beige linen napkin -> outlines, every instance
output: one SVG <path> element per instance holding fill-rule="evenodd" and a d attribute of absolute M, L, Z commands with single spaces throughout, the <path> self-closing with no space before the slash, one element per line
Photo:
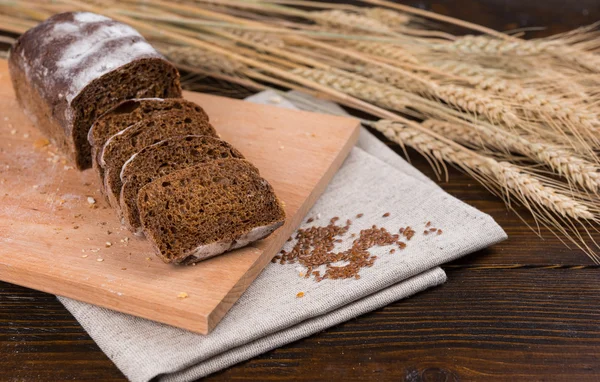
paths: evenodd
<path fill-rule="evenodd" d="M 168 381 L 189 381 L 209 374 L 329 327 L 444 282 L 446 277 L 438 265 L 506 239 L 504 232 L 491 218 L 445 193 L 364 129 L 358 146 L 353 150 L 322 196 L 308 214 L 315 219 L 302 227 L 326 225 L 332 217 L 339 216 L 343 221 L 353 218 L 353 223 L 336 250 L 344 250 L 350 247 L 353 240 L 350 236 L 374 225 L 398 233 L 398 227 L 414 226 L 417 233 L 404 249 L 391 255 L 389 247 L 373 247 L 370 252 L 379 257 L 371 268 L 362 268 L 359 279 L 324 280 L 320 282 L 301 276 L 305 270 L 297 264 L 270 263 L 210 335 L 205 336 L 65 298 L 59 298 L 100 346 L 131 381 L 147 381 L 153 378 Z M 419 235 L 428 220 L 445 232 L 440 235 Z M 291 241 L 284 248 L 288 252 L 295 243 Z M 359 219 L 354 218 L 359 212 L 365 215 Z"/>

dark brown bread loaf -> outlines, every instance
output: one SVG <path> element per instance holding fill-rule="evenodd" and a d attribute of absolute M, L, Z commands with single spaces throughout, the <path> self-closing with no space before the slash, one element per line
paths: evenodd
<path fill-rule="evenodd" d="M 171 98 L 167 99 L 155 98 L 148 98 L 144 99 L 133 99 L 124 101 L 110 109 L 96 120 L 89 131 L 88 136 L 88 141 L 92 148 L 92 156 L 93 160 L 98 161 L 101 150 L 106 142 L 111 136 L 124 129 L 144 119 L 150 118 L 158 113 L 171 110 L 178 110 L 187 112 L 191 118 L 203 120 L 208 123 L 209 119 L 206 113 L 199 105 L 181 98 Z"/>
<path fill-rule="evenodd" d="M 181 91 L 178 71 L 148 44 L 138 32 L 126 25 L 100 15 L 86 12 L 69 12 L 55 15 L 23 34 L 17 41 L 12 50 L 9 61 L 10 74 L 18 101 L 37 127 L 69 156 L 79 169 L 89 168 L 91 164 L 91 148 L 87 141 L 87 134 L 94 120 L 116 104 L 126 99 L 157 97 L 161 98 L 180 97 Z"/>
<path fill-rule="evenodd" d="M 201 135 L 216 136 L 216 132 L 210 124 L 202 119 L 193 119 L 184 111 L 177 111 L 171 110 L 156 115 L 151 119 L 141 121 L 127 128 L 112 136 L 105 144 L 101 154 L 101 165 L 104 170 L 103 183 L 105 192 L 111 205 L 118 210 L 120 208 L 119 197 L 122 185 L 120 177 L 121 170 L 126 161 L 133 155 L 147 146 L 157 143 L 168 138 L 185 135 Z"/>
<path fill-rule="evenodd" d="M 147 147 L 132 156 L 121 169 L 121 176 L 122 186 L 120 196 L 120 202 L 122 221 L 129 229 L 138 235 L 142 235 L 142 228 L 137 207 L 137 194 L 143 186 L 163 176 L 184 168 L 218 159 L 229 158 L 244 159 L 243 155 L 229 144 L 215 137 L 205 136 L 187 135 L 168 139 Z"/>
<path fill-rule="evenodd" d="M 258 170 L 249 162 L 239 159 L 222 159 L 179 170 L 156 180 L 142 187 L 138 194 L 138 207 L 145 234 L 163 261 L 170 263 L 191 263 L 211 257 L 232 249 L 239 248 L 267 236 L 284 223 L 285 213 L 272 188 L 267 181 L 260 177 Z"/>

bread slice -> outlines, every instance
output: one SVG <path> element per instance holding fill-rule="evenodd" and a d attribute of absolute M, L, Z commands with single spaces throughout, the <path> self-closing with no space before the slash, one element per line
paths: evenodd
<path fill-rule="evenodd" d="M 171 98 L 167 99 L 155 98 L 145 98 L 143 99 L 133 99 L 124 101 L 109 110 L 96 120 L 89 131 L 87 139 L 92 148 L 92 160 L 98 161 L 100 153 L 104 145 L 109 138 L 120 131 L 144 119 L 149 119 L 159 113 L 171 110 L 177 110 L 185 112 L 192 118 L 203 120 L 207 123 L 209 122 L 208 116 L 200 106 L 190 101 L 180 98 Z"/>
<path fill-rule="evenodd" d="M 9 61 L 9 68 L 17 99 L 34 124 L 72 160 L 80 170 L 91 167 L 91 148 L 87 140 L 88 131 L 96 118 L 123 100 L 134 98 L 158 97 L 163 98 L 182 97 L 178 71 L 135 30 L 129 26 L 104 16 L 87 12 L 68 12 L 54 15 L 21 35 L 12 48 Z"/>
<path fill-rule="evenodd" d="M 171 138 L 146 147 L 131 157 L 122 168 L 120 177 L 122 184 L 120 196 L 120 202 L 122 221 L 129 229 L 138 235 L 143 234 L 137 206 L 137 195 L 140 188 L 154 180 L 178 170 L 194 165 L 225 158 L 233 158 L 244 159 L 243 155 L 229 144 L 215 137 L 205 136 L 189 135 L 180 137 Z"/>
<path fill-rule="evenodd" d="M 153 119 L 141 121 L 112 136 L 105 144 L 101 154 L 101 165 L 104 170 L 103 184 L 105 194 L 108 198 L 111 205 L 119 211 L 119 197 L 122 186 L 120 176 L 121 170 L 126 161 L 133 155 L 147 146 L 154 144 L 171 137 L 186 135 L 203 135 L 216 136 L 216 132 L 212 126 L 203 119 L 193 119 L 185 111 L 168 111 L 156 115 Z"/>
<path fill-rule="evenodd" d="M 138 194 L 137 202 L 144 233 L 162 260 L 167 263 L 193 263 L 222 253 L 229 250 L 239 248 L 267 236 L 284 223 L 285 213 L 270 184 L 260 176 L 258 170 L 246 160 L 229 158 L 214 161 L 185 168 L 155 180 L 141 188 Z"/>

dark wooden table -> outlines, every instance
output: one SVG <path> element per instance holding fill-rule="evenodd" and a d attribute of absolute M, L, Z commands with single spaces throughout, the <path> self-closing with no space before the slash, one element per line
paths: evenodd
<path fill-rule="evenodd" d="M 449 193 L 493 216 L 509 235 L 507 241 L 444 266 L 449 278 L 446 284 L 260 356 L 211 376 L 208 380 L 323 380 L 336 381 L 359 380 L 388 381 L 533 380 L 600 381 L 600 270 L 580 251 L 567 248 L 549 232 L 542 230 L 543 239 L 536 237 L 514 213 L 507 211 L 503 204 L 466 176 L 452 170 L 450 183 L 439 183 Z M 0 381 L 34 381 L 81 380 L 122 381 L 126 379 L 54 296 L 9 284 L 0 282 Z M 553 33 L 600 20 L 600 8 L 597 0 L 570 1 L 566 0 L 487 0 L 407 2 L 503 30 L 517 27 L 547 25 Z M 428 175 L 434 176 L 426 162 L 412 152 L 413 164 Z"/>

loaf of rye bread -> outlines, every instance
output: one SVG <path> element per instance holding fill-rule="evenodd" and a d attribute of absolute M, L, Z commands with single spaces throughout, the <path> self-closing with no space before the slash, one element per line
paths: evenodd
<path fill-rule="evenodd" d="M 119 198 L 122 185 L 120 176 L 122 167 L 131 156 L 146 147 L 172 137 L 187 135 L 206 135 L 216 137 L 216 130 L 205 120 L 192 118 L 187 111 L 172 110 L 157 114 L 151 119 L 145 119 L 117 133 L 107 140 L 100 155 L 100 163 L 104 173 L 103 179 L 104 191 L 110 202 L 120 216 L 120 207 Z"/>
<path fill-rule="evenodd" d="M 147 98 L 143 99 L 133 99 L 124 101 L 110 109 L 97 119 L 89 130 L 88 137 L 88 141 L 91 146 L 92 152 L 92 160 L 98 162 L 101 150 L 108 139 L 115 134 L 124 129 L 144 119 L 149 119 L 161 112 L 173 110 L 185 111 L 192 118 L 196 118 L 204 121 L 208 124 L 209 120 L 207 113 L 198 105 L 182 98 L 171 98 L 167 99 L 155 98 Z"/>
<path fill-rule="evenodd" d="M 122 184 L 120 200 L 122 223 L 137 235 L 142 235 L 142 228 L 137 207 L 137 196 L 140 189 L 147 184 L 163 176 L 184 168 L 218 159 L 230 158 L 245 159 L 241 153 L 226 142 L 214 137 L 206 136 L 190 135 L 168 139 L 147 147 L 135 154 L 123 165 L 120 176 Z"/>
<path fill-rule="evenodd" d="M 88 131 L 96 118 L 123 100 L 133 98 L 160 98 L 181 97 L 181 91 L 178 71 L 146 42 L 142 36 L 131 27 L 100 15 L 86 12 L 69 12 L 55 15 L 23 34 L 14 45 L 9 58 L 9 68 L 14 89 L 19 103 L 35 124 L 48 138 L 70 157 L 79 169 L 89 168 L 91 164 L 91 149 L 87 139 Z"/>
<path fill-rule="evenodd" d="M 229 250 L 239 248 L 267 236 L 284 223 L 285 213 L 272 188 L 266 180 L 260 177 L 258 170 L 246 160 L 229 158 L 217 160 L 185 168 L 157 179 L 141 188 L 138 194 L 137 202 L 144 233 L 162 260 L 168 263 L 193 263 L 222 253 Z"/>

